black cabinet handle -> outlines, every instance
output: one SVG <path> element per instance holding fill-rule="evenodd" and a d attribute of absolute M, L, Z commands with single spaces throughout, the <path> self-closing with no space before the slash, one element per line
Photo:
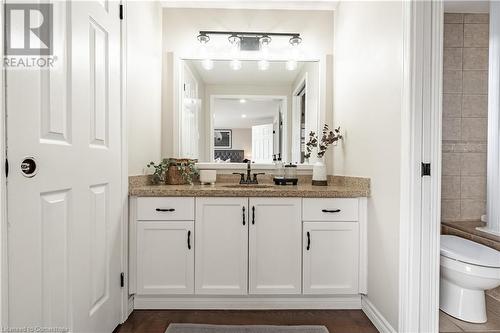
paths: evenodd
<path fill-rule="evenodd" d="M 191 239 L 190 241 L 191 236 L 191 232 L 189 229 L 187 237 L 187 244 L 189 251 L 191 248 Z"/>
<path fill-rule="evenodd" d="M 244 205 L 242 208 L 242 217 L 243 225 L 247 224 L 246 223 L 246 219 L 245 214 L 246 216 L 245 211 L 246 210 Z"/>
<path fill-rule="evenodd" d="M 156 211 L 159 212 L 173 212 L 176 210 L 173 208 L 167 209 L 157 208 L 156 207 Z"/>
<path fill-rule="evenodd" d="M 252 224 L 255 224 L 255 206 L 252 206 Z"/>
<path fill-rule="evenodd" d="M 337 213 L 342 211 L 339 209 L 330 210 L 326 209 L 322 209 L 322 212 L 327 213 Z"/>
<path fill-rule="evenodd" d="M 307 245 L 306 250 L 308 250 L 309 252 L 310 248 L 311 239 L 310 236 L 310 232 L 307 232 Z"/>

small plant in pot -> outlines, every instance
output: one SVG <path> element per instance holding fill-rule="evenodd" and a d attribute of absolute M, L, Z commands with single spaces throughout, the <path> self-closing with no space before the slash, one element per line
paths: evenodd
<path fill-rule="evenodd" d="M 322 133 L 321 140 L 319 140 L 315 132 L 310 132 L 309 141 L 306 145 L 306 152 L 304 156 L 309 159 L 314 149 L 317 149 L 317 156 L 318 160 L 313 167 L 313 173 L 312 184 L 315 185 L 327 186 L 327 181 L 326 166 L 324 162 L 324 156 L 329 146 L 333 144 L 334 146 L 339 140 L 343 139 L 341 132 L 340 127 L 336 128 L 332 131 L 326 123 L 323 128 Z"/>
<path fill-rule="evenodd" d="M 146 167 L 155 169 L 152 175 L 152 184 L 160 184 L 165 183 L 171 185 L 193 184 L 193 180 L 199 173 L 195 165 L 198 160 L 189 159 L 164 158 L 158 165 L 151 161 Z"/>

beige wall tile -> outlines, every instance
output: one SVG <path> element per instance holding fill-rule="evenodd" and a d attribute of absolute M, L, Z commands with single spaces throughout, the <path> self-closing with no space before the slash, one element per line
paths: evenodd
<path fill-rule="evenodd" d="M 444 57 L 443 64 L 443 68 L 446 70 L 461 70 L 462 68 L 462 53 L 463 48 L 444 48 L 443 59 Z"/>
<path fill-rule="evenodd" d="M 463 43 L 464 47 L 489 47 L 489 24 L 464 24 L 464 29 L 463 36 L 464 38 Z"/>
<path fill-rule="evenodd" d="M 486 201 L 466 199 L 462 200 L 460 204 L 461 208 L 460 213 L 460 218 L 466 220 L 475 220 L 480 219 L 480 217 L 486 213 Z"/>
<path fill-rule="evenodd" d="M 445 13 L 444 16 L 444 22 L 445 24 L 456 23 L 463 23 L 464 21 L 464 14 L 460 13 Z"/>
<path fill-rule="evenodd" d="M 461 93 L 462 91 L 462 81 L 463 83 L 462 75 L 462 71 L 456 70 L 445 70 L 443 75 L 443 92 L 446 93 Z"/>
<path fill-rule="evenodd" d="M 441 211 L 442 219 L 445 220 L 451 220 L 458 219 L 460 216 L 460 200 L 442 200 Z"/>
<path fill-rule="evenodd" d="M 461 117 L 462 115 L 462 94 L 443 94 L 443 117 L 449 118 L 452 117 Z"/>
<path fill-rule="evenodd" d="M 483 71 L 469 70 L 467 71 L 463 71 L 463 92 L 466 94 L 488 94 L 488 71 Z"/>
<path fill-rule="evenodd" d="M 460 155 L 460 168 L 462 176 L 486 176 L 487 170 L 487 153 L 465 153 Z"/>
<path fill-rule="evenodd" d="M 459 153 L 444 153 L 446 152 L 442 153 L 442 175 L 445 176 L 458 176 L 460 175 L 461 163 L 461 154 Z"/>
<path fill-rule="evenodd" d="M 443 121 L 443 128 L 442 139 L 445 140 L 461 140 L 461 130 L 462 126 L 461 123 L 462 119 L 460 118 L 444 118 Z"/>
<path fill-rule="evenodd" d="M 464 25 L 462 24 L 444 24 L 444 47 L 463 47 L 464 35 L 464 28 L 463 30 Z"/>
<path fill-rule="evenodd" d="M 462 117 L 482 117 L 487 118 L 488 114 L 488 95 L 463 95 L 462 112 Z M 451 104 L 452 102 L 446 100 L 446 102 Z M 443 113 L 445 113 L 445 107 L 443 107 Z M 443 104 L 445 100 L 443 97 Z"/>
<path fill-rule="evenodd" d="M 461 136 L 462 140 L 467 141 L 480 141 L 487 142 L 487 118 L 462 118 L 461 121 L 462 130 L 461 131 Z"/>
<path fill-rule="evenodd" d="M 464 19 L 465 23 L 479 23 L 488 24 L 489 22 L 489 14 L 483 13 L 468 13 L 464 15 Z M 452 22 L 455 23 L 460 23 L 458 22 Z"/>
<path fill-rule="evenodd" d="M 488 70 L 489 55 L 488 48 L 464 48 L 455 50 L 463 50 L 463 68 L 465 70 Z M 445 56 L 444 63 L 453 61 L 458 62 L 458 55 L 454 55 L 453 52 L 448 52 L 448 60 Z M 460 54 L 460 61 L 462 57 Z M 454 65 L 452 62 L 450 66 Z M 449 69 L 455 69 L 454 67 Z"/>
<path fill-rule="evenodd" d="M 469 199 L 482 200 L 486 200 L 486 176 L 462 176 L 460 182 L 460 191 L 461 199 Z"/>
<path fill-rule="evenodd" d="M 459 199 L 461 198 L 460 193 L 461 187 L 461 183 L 460 185 L 461 180 L 460 176 L 442 176 L 442 198 L 443 200 L 452 199 Z"/>

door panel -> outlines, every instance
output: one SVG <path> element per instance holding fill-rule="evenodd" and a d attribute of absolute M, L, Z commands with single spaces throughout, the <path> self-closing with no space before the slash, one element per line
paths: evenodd
<path fill-rule="evenodd" d="M 359 224 L 355 222 L 304 222 L 303 229 L 304 240 L 303 247 L 303 270 L 304 294 L 358 294 L 359 252 Z"/>
<path fill-rule="evenodd" d="M 195 225 L 196 231 L 196 258 L 195 262 L 196 292 L 198 294 L 241 295 L 247 294 L 248 246 L 248 198 L 196 198 L 196 205 L 197 209 Z"/>
<path fill-rule="evenodd" d="M 140 221 L 138 224 L 138 251 L 137 268 L 138 294 L 192 294 L 194 290 L 194 223 L 191 221 L 184 221 L 152 222 Z"/>
<path fill-rule="evenodd" d="M 301 221 L 301 199 L 293 198 L 250 198 L 249 255 L 249 272 L 249 294 L 301 294 L 301 236 L 302 232 Z"/>
<path fill-rule="evenodd" d="M 66 327 L 75 332 L 111 332 L 119 322 L 121 309 L 119 277 L 121 270 L 121 195 L 120 26 L 117 1 L 109 1 L 106 9 L 97 1 L 53 1 L 53 28 L 54 55 L 57 59 L 53 68 L 41 70 L 10 70 L 6 72 L 7 128 L 8 157 L 11 171 L 8 177 L 8 237 L 9 279 L 8 326 Z M 23 176 L 21 164 L 26 157 L 33 157 L 37 164 L 37 174 L 30 178 Z"/>

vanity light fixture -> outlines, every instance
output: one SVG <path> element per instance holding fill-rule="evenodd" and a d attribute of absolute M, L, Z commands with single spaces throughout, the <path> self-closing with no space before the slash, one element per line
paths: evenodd
<path fill-rule="evenodd" d="M 261 53 L 260 60 L 258 64 L 259 70 L 264 71 L 269 69 L 270 65 L 268 58 L 268 47 L 272 41 L 272 37 L 290 37 L 289 42 L 291 49 L 291 55 L 286 67 L 289 70 L 294 70 L 297 68 L 298 52 L 298 46 L 301 44 L 302 40 L 299 33 L 281 33 L 259 32 L 245 32 L 223 31 L 200 31 L 197 37 L 198 40 L 202 45 L 206 45 L 210 40 L 210 35 L 227 35 L 229 43 L 231 44 L 231 58 L 233 59 L 230 64 L 230 68 L 233 70 L 241 70 L 242 64 L 239 59 L 239 51 L 260 51 Z M 213 69 L 213 62 L 206 57 L 204 63 L 204 68 L 208 70 Z"/>

